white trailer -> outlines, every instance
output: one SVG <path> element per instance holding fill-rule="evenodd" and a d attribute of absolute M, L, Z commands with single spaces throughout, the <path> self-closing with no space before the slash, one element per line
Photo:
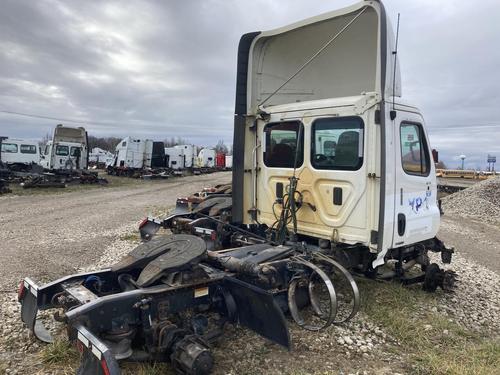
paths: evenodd
<path fill-rule="evenodd" d="M 197 147 L 193 145 L 177 145 L 173 147 L 181 150 L 182 148 L 185 161 L 184 159 L 184 167 L 187 168 L 192 168 L 196 165 L 197 153 Z"/>
<path fill-rule="evenodd" d="M 201 149 L 198 155 L 197 162 L 197 166 L 200 168 L 214 168 L 215 166 L 215 158 L 216 154 L 214 149 L 206 148 L 202 148 L 204 149 Z"/>
<path fill-rule="evenodd" d="M 233 157 L 232 155 L 225 155 L 225 168 L 228 169 L 232 169 Z"/>
<path fill-rule="evenodd" d="M 53 139 L 46 144 L 40 163 L 44 168 L 49 169 L 67 170 L 78 169 L 87 169 L 88 163 L 88 140 L 86 130 L 82 127 L 75 128 L 63 126 L 59 123 L 54 130 Z"/>
<path fill-rule="evenodd" d="M 172 147 L 171 147 L 163 149 L 165 150 L 166 162 L 166 166 L 174 170 L 180 170 L 185 169 L 185 160 L 184 149 L 182 148 Z"/>
<path fill-rule="evenodd" d="M 1 142 L 1 155 L 0 160 L 4 163 L 8 165 L 13 169 L 24 169 L 31 164 L 40 164 L 40 148 L 37 141 L 33 141 L 21 139 L 15 139 L 7 138 Z"/>

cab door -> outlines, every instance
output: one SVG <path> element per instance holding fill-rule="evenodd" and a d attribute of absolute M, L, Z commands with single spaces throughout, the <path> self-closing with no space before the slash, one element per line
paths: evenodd
<path fill-rule="evenodd" d="M 437 189 L 434 165 L 431 160 L 431 154 L 428 140 L 426 134 L 423 119 L 418 113 L 398 111 L 397 119 L 394 123 L 395 127 L 394 135 L 395 155 L 395 200 L 394 204 L 395 210 L 393 238 L 392 248 L 408 245 L 434 237 L 438 229 L 440 215 L 436 197 Z"/>

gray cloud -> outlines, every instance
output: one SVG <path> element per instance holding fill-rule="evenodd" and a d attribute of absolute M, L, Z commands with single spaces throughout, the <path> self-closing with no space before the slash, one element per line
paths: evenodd
<path fill-rule="evenodd" d="M 8 0 L 3 2 L 0 18 L 0 109 L 65 118 L 75 118 L 97 123 L 86 126 L 90 133 L 97 135 L 136 135 L 160 139 L 173 136 L 181 136 L 199 144 L 214 145 L 220 138 L 231 144 L 237 45 L 240 35 L 249 31 L 269 29 L 350 4 L 350 1 L 295 0 L 284 2 L 268 0 L 246 1 L 106 1 Z M 474 2 L 430 1 L 393 2 L 385 1 L 389 16 L 394 20 L 398 11 L 402 14 L 399 51 L 403 81 L 403 97 L 421 108 L 427 121 L 431 143 L 450 166 L 458 166 L 457 155 L 468 155 L 468 167 L 484 166 L 487 152 L 500 155 L 500 108 L 498 91 L 500 76 L 497 72 L 500 62 L 500 25 L 497 20 L 498 8 L 495 0 L 484 0 L 479 8 Z M 52 129 L 56 121 L 0 114 L 0 134 L 14 137 L 39 138 Z"/>

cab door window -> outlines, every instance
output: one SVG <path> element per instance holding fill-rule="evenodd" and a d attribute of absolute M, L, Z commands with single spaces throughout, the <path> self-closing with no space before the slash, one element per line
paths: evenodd
<path fill-rule="evenodd" d="M 360 117 L 337 117 L 333 118 L 322 118 L 315 120 L 312 127 L 311 154 L 311 162 L 314 168 L 318 169 L 337 170 L 357 170 L 363 165 L 363 135 L 364 123 Z"/>
<path fill-rule="evenodd" d="M 428 176 L 430 171 L 430 158 L 424 132 L 421 124 L 415 123 L 402 123 L 400 127 L 401 158 L 403 169 L 407 174 L 421 176 Z"/>
<path fill-rule="evenodd" d="M 264 164 L 268 167 L 291 168 L 297 168 L 303 165 L 303 133 L 302 124 L 297 121 L 292 122 L 283 122 L 270 124 L 265 127 L 264 131 L 265 135 L 264 160 Z"/>

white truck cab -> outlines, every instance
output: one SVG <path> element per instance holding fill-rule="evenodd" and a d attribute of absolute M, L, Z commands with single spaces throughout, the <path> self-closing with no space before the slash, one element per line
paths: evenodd
<path fill-rule="evenodd" d="M 165 150 L 166 164 L 167 167 L 172 169 L 175 170 L 181 170 L 185 169 L 185 161 L 186 157 L 184 154 L 184 148 L 172 147 L 167 147 L 163 150 Z"/>
<path fill-rule="evenodd" d="M 45 168 L 58 170 L 87 169 L 88 165 L 88 146 L 87 133 L 83 127 L 74 128 L 61 125 L 57 125 L 54 131 L 53 138 L 45 145 L 44 150 L 40 164 Z"/>
<path fill-rule="evenodd" d="M 197 162 L 197 166 L 201 168 L 214 168 L 215 166 L 215 158 L 216 154 L 214 149 L 206 148 L 202 148 L 199 153 L 198 155 Z"/>
<path fill-rule="evenodd" d="M 434 164 L 422 114 L 416 107 L 401 100 L 401 83 L 397 56 L 394 52 L 394 37 L 380 1 L 362 1 L 352 6 L 295 23 L 275 30 L 247 34 L 242 37 L 239 48 L 234 137 L 233 180 L 233 221 L 243 224 L 258 224 L 274 228 L 287 200 L 292 177 L 297 179 L 295 198 L 299 207 L 296 213 L 296 234 L 305 238 L 328 241 L 338 247 L 353 247 L 369 251 L 370 267 L 376 268 L 384 263 L 389 252 L 394 249 L 406 249 L 435 237 L 439 227 L 440 213 L 437 202 L 437 189 Z"/>
<path fill-rule="evenodd" d="M 0 160 L 8 165 L 13 169 L 22 170 L 32 164 L 40 164 L 40 148 L 37 141 L 24 140 L 24 139 L 7 138 L 1 141 L 1 155 Z"/>

